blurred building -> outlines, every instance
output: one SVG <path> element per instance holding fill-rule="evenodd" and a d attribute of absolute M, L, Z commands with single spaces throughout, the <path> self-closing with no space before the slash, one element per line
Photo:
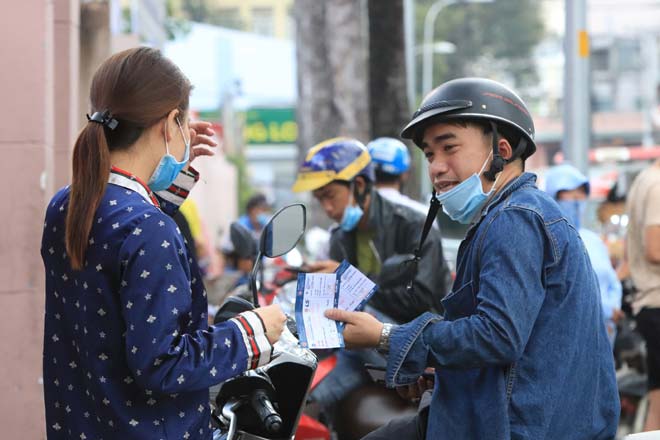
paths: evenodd
<path fill-rule="evenodd" d="M 291 39 L 293 32 L 293 21 L 291 15 L 291 11 L 293 0 L 218 0 L 216 3 L 218 12 L 224 17 L 222 25 L 231 28 L 266 36 L 287 39 Z"/>
<path fill-rule="evenodd" d="M 189 32 L 166 44 L 165 53 L 179 65 L 195 84 L 190 105 L 204 119 L 217 121 L 223 125 L 225 136 L 224 148 L 230 155 L 241 158 L 246 164 L 247 183 L 252 189 L 264 192 L 278 207 L 292 201 L 291 186 L 295 178 L 297 155 L 295 144 L 297 137 L 297 125 L 295 116 L 296 86 L 296 73 L 295 50 L 292 41 L 205 24 L 193 23 Z M 233 210 L 227 215 L 235 215 Z"/>
<path fill-rule="evenodd" d="M 625 2 L 613 0 L 588 0 L 587 18 L 590 41 L 590 52 L 592 124 L 592 148 L 601 148 L 599 153 L 590 155 L 596 163 L 607 157 L 609 162 L 628 161 L 639 154 L 631 154 L 619 149 L 602 150 L 603 147 L 636 147 L 643 146 L 660 149 L 660 109 L 658 105 L 658 91 L 660 87 L 660 72 L 657 65 L 660 55 L 660 3 L 652 0 L 632 0 Z M 535 53 L 539 83 L 528 91 L 528 95 L 533 96 L 533 105 L 537 127 L 537 139 L 546 149 L 550 160 L 554 159 L 560 147 L 563 130 L 561 117 L 563 90 L 563 64 L 564 1 L 544 0 L 543 5 L 547 37 L 537 48 Z"/>

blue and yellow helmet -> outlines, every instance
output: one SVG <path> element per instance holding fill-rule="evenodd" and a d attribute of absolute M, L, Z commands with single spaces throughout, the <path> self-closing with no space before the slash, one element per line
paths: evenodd
<path fill-rule="evenodd" d="M 351 181 L 358 175 L 362 176 L 370 182 L 374 182 L 374 173 L 369 153 L 365 145 L 355 139 L 342 137 L 338 137 L 321 142 L 310 149 L 299 169 L 296 181 L 291 189 L 295 192 L 312 191 L 322 187 L 336 180 Z"/>

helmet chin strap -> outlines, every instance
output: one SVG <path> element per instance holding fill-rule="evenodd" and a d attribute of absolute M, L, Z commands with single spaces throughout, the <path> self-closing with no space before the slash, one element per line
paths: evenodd
<path fill-rule="evenodd" d="M 497 127 L 495 123 L 489 120 L 492 132 L 492 150 L 493 158 L 491 162 L 490 166 L 488 170 L 484 172 L 484 176 L 489 180 L 494 182 L 496 179 L 496 175 L 502 171 L 507 161 L 500 155 L 499 150 L 499 136 L 497 132 Z"/>
<path fill-rule="evenodd" d="M 493 133 L 492 142 L 493 159 L 489 168 L 483 175 L 490 181 L 495 181 L 497 174 L 501 172 L 506 164 L 511 162 L 520 156 L 526 150 L 527 144 L 527 140 L 523 137 L 521 137 L 510 159 L 504 159 L 499 152 L 499 140 L 500 138 L 497 132 L 497 126 L 493 121 L 489 121 Z"/>

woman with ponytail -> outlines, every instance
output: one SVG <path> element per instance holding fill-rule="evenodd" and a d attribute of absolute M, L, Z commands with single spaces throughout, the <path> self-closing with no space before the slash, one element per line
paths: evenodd
<path fill-rule="evenodd" d="M 208 387 L 269 361 L 273 345 L 281 333 L 285 318 L 278 305 L 262 308 L 215 326 L 207 326 L 207 301 L 200 273 L 183 237 L 171 218 L 198 179 L 198 173 L 188 164 L 195 156 L 213 154 L 201 144 L 212 146 L 210 123 L 188 121 L 187 109 L 191 85 L 181 71 L 158 51 L 150 48 L 138 48 L 120 52 L 104 62 L 94 76 L 90 93 L 91 113 L 74 146 L 72 182 L 55 195 L 47 207 L 41 251 L 46 273 L 46 302 L 43 369 L 48 438 L 211 439 Z"/>

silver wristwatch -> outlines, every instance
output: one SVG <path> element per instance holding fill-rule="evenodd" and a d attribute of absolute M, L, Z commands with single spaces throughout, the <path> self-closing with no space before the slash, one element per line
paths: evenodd
<path fill-rule="evenodd" d="M 390 346 L 390 335 L 394 325 L 389 323 L 384 323 L 381 332 L 377 348 L 378 351 L 382 353 L 388 353 Z"/>

